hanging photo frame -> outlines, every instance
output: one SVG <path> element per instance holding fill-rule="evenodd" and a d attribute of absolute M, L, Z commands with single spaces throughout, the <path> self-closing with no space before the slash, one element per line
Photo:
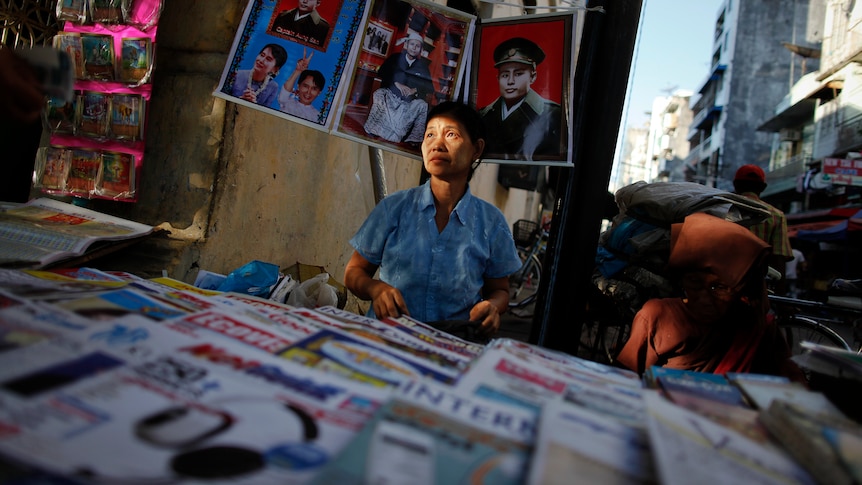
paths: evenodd
<path fill-rule="evenodd" d="M 297 6 L 297 0 L 249 0 L 219 84 L 213 95 L 249 108 L 255 109 L 327 132 L 332 123 L 336 98 L 343 82 L 343 74 L 365 13 L 366 2 L 361 0 L 342 0 L 334 3 L 317 15 L 324 17 L 330 27 L 324 40 L 317 36 L 318 42 L 312 39 L 311 34 L 302 34 L 298 29 L 278 28 L 276 21 L 281 13 L 286 13 Z"/>
<path fill-rule="evenodd" d="M 473 56 L 468 103 L 477 109 L 485 122 L 488 137 L 483 159 L 489 162 L 528 165 L 572 165 L 571 152 L 572 139 L 571 135 L 573 87 L 577 47 L 579 42 L 577 12 L 558 14 L 539 14 L 523 17 L 486 20 L 477 32 L 473 46 Z"/>
<path fill-rule="evenodd" d="M 361 49 L 349 73 L 350 78 L 333 133 L 340 136 L 416 159 L 421 159 L 420 150 L 428 111 L 440 102 L 455 99 L 468 61 L 465 46 L 470 45 L 475 22 L 474 16 L 434 3 L 417 0 L 372 0 L 369 4 L 368 20 L 362 25 Z M 370 38 L 382 35 L 390 38 L 385 49 Z M 396 86 L 396 78 L 402 87 Z"/>
<path fill-rule="evenodd" d="M 363 38 L 362 51 L 385 58 L 388 54 L 392 45 L 393 36 L 394 32 L 394 28 L 375 21 L 369 21 Z"/>

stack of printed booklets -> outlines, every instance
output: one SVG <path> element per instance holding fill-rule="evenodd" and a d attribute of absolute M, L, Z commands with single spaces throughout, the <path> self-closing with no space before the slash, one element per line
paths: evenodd
<path fill-rule="evenodd" d="M 47 271 L 0 270 L 0 480 L 4 483 L 75 483 L 411 484 L 800 483 L 862 483 L 862 430 L 821 394 L 777 377 L 745 374 L 715 375 L 653 368 L 642 378 L 628 371 L 508 339 L 496 339 L 484 346 L 464 341 L 409 318 L 374 320 L 333 307 L 299 308 L 244 294 L 206 290 L 169 278 L 143 279 L 130 274 L 82 268 Z"/>

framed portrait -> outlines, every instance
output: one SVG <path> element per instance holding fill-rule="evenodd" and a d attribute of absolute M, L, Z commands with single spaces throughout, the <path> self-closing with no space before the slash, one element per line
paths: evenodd
<path fill-rule="evenodd" d="M 577 32 L 577 13 L 569 12 L 561 14 L 541 14 L 515 18 L 493 19 L 484 22 L 477 32 L 473 47 L 473 55 L 468 103 L 479 111 L 486 125 L 487 139 L 483 159 L 491 162 L 527 165 L 572 165 L 571 150 L 572 137 L 571 133 L 573 88 Z"/>
<path fill-rule="evenodd" d="M 369 21 L 363 38 L 362 51 L 383 57 L 388 55 L 392 42 L 392 37 L 394 32 L 394 28 L 382 24 L 374 21 Z"/>
<path fill-rule="evenodd" d="M 420 147 L 428 111 L 440 102 L 455 99 L 461 85 L 469 56 L 466 47 L 470 45 L 475 25 L 475 16 L 434 3 L 417 0 L 371 0 L 367 19 L 360 29 L 362 36 L 355 63 L 350 66 L 349 78 L 333 131 L 337 135 L 417 159 L 421 159 Z M 384 48 L 371 38 L 382 35 L 390 40 Z"/>
<path fill-rule="evenodd" d="M 270 19 L 267 33 L 279 37 L 299 43 L 314 49 L 325 51 L 333 31 L 332 26 L 332 19 L 336 19 L 344 0 L 328 0 L 324 3 L 320 0 L 280 0 Z"/>
<path fill-rule="evenodd" d="M 213 94 L 217 97 L 321 130 L 328 131 L 332 123 L 335 100 L 343 81 L 342 77 L 366 10 L 366 2 L 362 0 L 346 0 L 309 3 L 334 10 L 322 12 L 330 26 L 325 41 L 314 43 L 294 32 L 290 36 L 275 23 L 280 13 L 296 8 L 297 0 L 250 0 L 246 8 L 218 86 Z"/>

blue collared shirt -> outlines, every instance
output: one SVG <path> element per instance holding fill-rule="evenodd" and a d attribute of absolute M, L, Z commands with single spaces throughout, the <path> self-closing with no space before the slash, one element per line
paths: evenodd
<path fill-rule="evenodd" d="M 354 249 L 371 263 L 379 266 L 379 278 L 399 290 L 404 298 L 411 316 L 423 322 L 446 320 L 467 320 L 472 307 L 483 298 L 481 292 L 485 278 L 500 278 L 514 273 L 521 265 L 508 224 L 499 209 L 487 202 L 471 195 L 469 188 L 454 209 L 444 230 L 438 233 L 434 217 L 436 213 L 429 181 L 420 186 L 394 193 L 386 197 L 376 206 L 350 242 Z M 375 316 L 370 308 L 368 316 Z"/>

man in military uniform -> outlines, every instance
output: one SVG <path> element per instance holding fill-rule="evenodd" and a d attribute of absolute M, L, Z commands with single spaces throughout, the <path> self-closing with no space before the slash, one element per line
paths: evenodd
<path fill-rule="evenodd" d="M 565 153 L 560 105 L 542 97 L 530 87 L 537 77 L 536 66 L 544 60 L 545 54 L 537 44 L 525 38 L 516 37 L 504 41 L 497 46 L 493 53 L 500 93 L 500 97 L 480 111 L 486 125 L 488 137 L 485 153 L 489 157 L 518 160 L 557 159 Z"/>
<path fill-rule="evenodd" d="M 298 0 L 297 8 L 279 13 L 272 25 L 271 30 L 279 34 L 290 37 L 312 46 L 323 48 L 330 28 L 329 23 L 321 17 L 317 10 L 322 0 Z"/>

